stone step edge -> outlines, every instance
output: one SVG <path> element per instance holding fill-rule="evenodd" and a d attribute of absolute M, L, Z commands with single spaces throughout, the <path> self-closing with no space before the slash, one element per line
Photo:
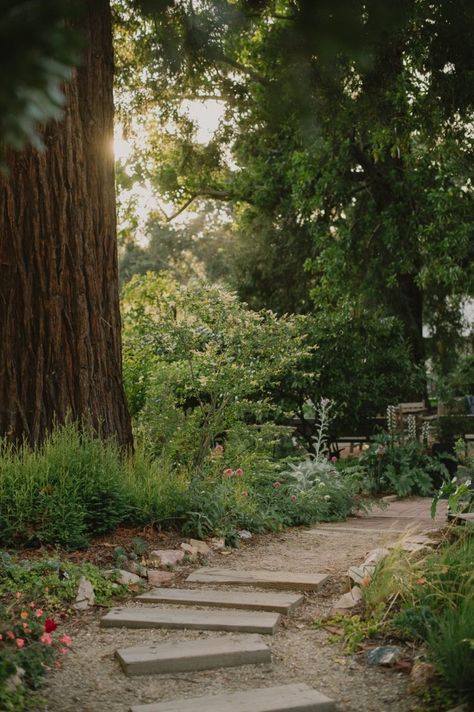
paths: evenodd
<path fill-rule="evenodd" d="M 271 651 L 259 635 L 247 635 L 232 639 L 227 637 L 159 644 L 148 646 L 140 646 L 118 649 L 115 654 L 118 659 L 123 670 L 126 675 L 138 675 L 168 673 L 189 672 L 252 664 L 271 663 Z"/>
<path fill-rule="evenodd" d="M 211 695 L 129 707 L 129 712 L 291 712 L 335 712 L 336 710 L 334 702 L 321 693 L 305 684 L 292 684 L 283 686 L 253 689 L 232 693 Z"/>
<path fill-rule="evenodd" d="M 136 629 L 162 628 L 167 629 L 213 630 L 259 634 L 275 634 L 281 619 L 279 613 L 269 612 L 243 611 L 230 611 L 230 609 L 216 610 L 198 610 L 170 608 L 160 608 L 154 607 L 118 607 L 110 610 L 100 621 L 100 627 L 105 628 L 113 628 L 118 627 Z"/>
<path fill-rule="evenodd" d="M 273 611 L 283 614 L 289 614 L 304 602 L 304 595 L 279 592 L 261 592 L 224 591 L 217 589 L 196 589 L 162 588 L 157 587 L 145 593 L 135 597 L 137 601 L 145 603 L 161 603 L 209 607 L 243 609 L 241 610 Z"/>
<path fill-rule="evenodd" d="M 237 585 L 241 585 L 284 590 L 316 591 L 329 579 L 329 575 L 318 573 L 307 574 L 300 572 L 278 571 L 262 569 L 258 570 L 237 570 L 213 567 L 203 567 L 193 572 L 187 577 L 186 581 L 192 583 L 201 583 Z"/>

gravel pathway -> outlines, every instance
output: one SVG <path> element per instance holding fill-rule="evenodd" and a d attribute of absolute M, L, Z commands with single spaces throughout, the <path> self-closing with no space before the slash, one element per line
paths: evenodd
<path fill-rule="evenodd" d="M 305 594 L 305 603 L 289 618 L 285 618 L 276 636 L 265 636 L 265 641 L 271 646 L 273 662 L 268 664 L 230 668 L 202 672 L 126 678 L 114 657 L 114 651 L 119 647 L 211 637 L 230 634 L 193 631 L 155 630 L 99 629 L 99 620 L 104 610 L 84 613 L 71 623 L 68 633 L 74 637 L 73 650 L 64 660 L 62 668 L 51 674 L 44 692 L 47 712 L 127 712 L 131 705 L 230 691 L 300 682 L 305 682 L 336 701 L 339 712 L 408 712 L 416 701 L 407 694 L 407 675 L 393 670 L 366 666 L 363 655 L 345 656 L 338 644 L 328 643 L 328 632 L 314 629 L 311 624 L 314 618 L 326 615 L 337 597 L 347 590 L 346 572 L 350 565 L 359 563 L 370 550 L 398 537 L 386 523 L 382 529 L 372 526 L 374 519 L 365 516 L 365 526 L 360 527 L 360 519 L 353 520 L 357 525 L 326 525 L 309 530 L 305 528 L 289 530 L 281 534 L 258 537 L 225 557 L 216 553 L 208 560 L 208 565 L 237 569 L 267 568 L 301 572 L 329 573 L 330 579 L 321 592 Z M 183 579 L 192 568 L 184 568 L 175 585 L 183 586 Z"/>

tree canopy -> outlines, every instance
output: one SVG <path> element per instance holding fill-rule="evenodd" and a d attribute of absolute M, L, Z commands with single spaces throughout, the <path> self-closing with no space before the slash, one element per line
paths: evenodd
<path fill-rule="evenodd" d="M 154 144 L 147 171 L 164 195 L 181 206 L 201 197 L 231 201 L 239 236 L 234 282 L 240 294 L 255 306 L 270 306 L 282 312 L 334 307 L 349 298 L 356 308 L 381 306 L 402 319 L 416 360 L 423 361 L 422 323 L 429 321 L 445 340 L 461 297 L 473 292 L 472 249 L 473 188 L 470 176 L 473 152 L 472 116 L 474 75 L 472 61 L 473 8 L 466 0 L 438 3 L 414 0 L 390 4 L 375 2 L 248 1 L 156 2 L 117 2 L 118 89 L 123 98 L 122 115 L 133 107 L 152 116 Z M 219 130 L 206 146 L 193 140 L 192 122 L 179 111 L 184 99 L 219 99 L 225 109 Z"/>

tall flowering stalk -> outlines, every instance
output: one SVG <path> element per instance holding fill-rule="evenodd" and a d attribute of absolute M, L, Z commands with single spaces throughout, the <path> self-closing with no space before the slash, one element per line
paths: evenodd
<path fill-rule="evenodd" d="M 328 450 L 327 444 L 328 436 L 328 429 L 333 417 L 330 411 L 334 404 L 330 399 L 322 398 L 319 403 L 316 411 L 317 433 L 313 439 L 314 445 L 314 459 L 319 460 L 326 459 Z"/>

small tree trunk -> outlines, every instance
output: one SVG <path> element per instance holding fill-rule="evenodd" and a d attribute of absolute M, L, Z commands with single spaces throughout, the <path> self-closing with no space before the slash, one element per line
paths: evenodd
<path fill-rule="evenodd" d="M 113 436 L 124 447 L 132 444 L 131 427 L 122 384 L 119 302 L 116 243 L 115 196 L 112 145 L 113 119 L 113 62 L 110 6 L 107 0 L 88 0 L 83 18 L 86 43 L 83 63 L 65 88 L 66 104 L 64 120 L 48 124 L 44 132 L 45 151 L 30 149 L 9 156 L 7 177 L 0 178 L 0 434 L 14 441 L 26 440 L 38 444 L 57 422 L 61 423 L 69 416 L 76 420 L 87 419 L 105 437 Z"/>

